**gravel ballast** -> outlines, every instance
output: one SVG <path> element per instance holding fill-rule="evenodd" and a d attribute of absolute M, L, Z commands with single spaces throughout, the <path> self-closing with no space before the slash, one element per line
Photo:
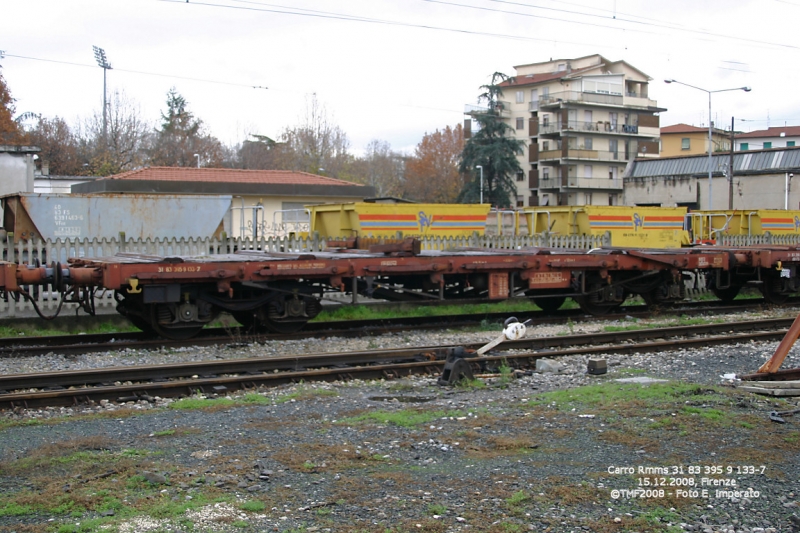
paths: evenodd
<path fill-rule="evenodd" d="M 786 414 L 784 425 L 769 420 L 770 411 L 792 411 L 798 403 L 738 391 L 726 375 L 754 372 L 778 344 L 752 342 L 694 350 L 606 356 L 609 373 L 598 377 L 587 374 L 587 356 L 561 358 L 562 372 L 486 378 L 484 386 L 442 388 L 432 376 L 392 381 L 309 383 L 216 398 L 189 410 L 174 400 L 3 412 L 0 445 L 0 531 L 220 531 L 508 532 L 519 531 L 621 531 L 780 532 L 797 530 L 800 483 L 800 419 Z M 451 332 L 411 332 L 355 339 L 310 339 L 231 348 L 209 347 L 150 352 L 121 351 L 67 358 L 55 355 L 0 361 L 0 372 L 15 373 L 200 360 L 480 342 L 494 338 L 499 331 Z M 535 328 L 528 336 L 601 332 L 608 322 Z M 800 352 L 794 348 L 783 367 L 800 367 Z M 775 313 L 722 316 L 727 321 L 749 320 Z"/>

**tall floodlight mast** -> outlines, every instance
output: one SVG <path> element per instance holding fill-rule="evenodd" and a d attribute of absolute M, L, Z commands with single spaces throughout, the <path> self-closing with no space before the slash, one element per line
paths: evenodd
<path fill-rule="evenodd" d="M 104 70 L 103 108 L 103 142 L 107 143 L 107 102 L 106 77 L 107 71 L 113 68 L 107 60 L 105 50 L 96 46 L 93 46 L 94 55 L 98 65 Z"/>

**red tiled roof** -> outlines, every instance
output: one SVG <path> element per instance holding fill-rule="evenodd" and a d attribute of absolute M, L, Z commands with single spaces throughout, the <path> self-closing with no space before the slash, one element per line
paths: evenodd
<path fill-rule="evenodd" d="M 682 123 L 672 125 L 663 127 L 660 129 L 661 133 L 683 133 L 704 132 L 708 132 L 708 128 L 704 128 L 693 126 L 683 123 Z"/>
<path fill-rule="evenodd" d="M 735 138 L 750 138 L 773 137 L 781 137 L 782 132 L 786 136 L 800 136 L 800 126 L 787 126 L 783 127 L 771 127 L 765 130 L 759 130 L 741 134 L 737 134 Z"/>
<path fill-rule="evenodd" d="M 199 182 L 274 184 L 325 185 L 353 186 L 358 184 L 334 178 L 296 171 L 272 170 L 251 170 L 212 168 L 178 167 L 146 167 L 110 176 L 102 179 L 113 180 L 122 180 Z"/>

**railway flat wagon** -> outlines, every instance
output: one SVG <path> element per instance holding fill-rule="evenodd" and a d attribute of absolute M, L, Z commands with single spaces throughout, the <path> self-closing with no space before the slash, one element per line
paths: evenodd
<path fill-rule="evenodd" d="M 800 211 L 792 210 L 760 209 L 756 210 L 738 210 L 694 211 L 688 214 L 694 242 L 715 241 L 721 235 L 762 235 L 771 234 L 775 235 L 800 234 Z"/>
<path fill-rule="evenodd" d="M 471 235 L 476 232 L 482 235 L 485 231 L 487 216 L 490 209 L 489 204 L 423 204 L 407 203 L 393 204 L 362 202 L 315 205 L 306 207 L 310 212 L 310 231 L 324 237 L 396 237 L 398 233 L 404 236 L 456 236 Z"/>
<path fill-rule="evenodd" d="M 149 194 L 59 194 L 20 193 L 0 198 L 3 215 L 3 228 L 6 233 L 13 233 L 16 240 L 51 239 L 117 238 L 122 231 L 127 238 L 142 239 L 157 237 L 164 238 L 174 238 L 219 237 L 225 229 L 225 221 L 231 206 L 231 196 Z"/>
<path fill-rule="evenodd" d="M 587 206 L 562 206 L 527 208 L 523 210 L 521 215 L 526 221 L 529 234 L 533 235 L 547 232 L 559 235 L 601 235 L 607 232 L 611 235 L 611 245 L 617 247 L 644 248 L 678 248 L 689 243 L 689 236 L 684 226 L 687 209 L 683 207 L 640 207 L 618 206 Z"/>

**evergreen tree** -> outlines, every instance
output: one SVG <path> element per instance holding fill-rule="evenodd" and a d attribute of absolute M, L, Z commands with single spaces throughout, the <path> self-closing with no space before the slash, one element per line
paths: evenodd
<path fill-rule="evenodd" d="M 517 173 L 522 171 L 516 156 L 523 153 L 524 142 L 516 140 L 513 136 L 513 128 L 502 120 L 500 114 L 503 105 L 499 99 L 502 95 L 500 84 L 509 78 L 504 74 L 497 72 L 492 75 L 491 84 L 480 87 L 485 91 L 479 96 L 479 101 L 486 101 L 487 108 L 473 114 L 473 119 L 478 122 L 479 128 L 466 142 L 461 154 L 460 173 L 472 175 L 472 180 L 466 183 L 459 196 L 458 201 L 464 203 L 478 203 L 480 199 L 480 173 L 476 166 L 483 166 L 483 201 L 498 207 L 508 207 L 514 205 L 511 201 L 516 199 L 516 187 L 514 179 Z"/>
<path fill-rule="evenodd" d="M 202 120 L 195 118 L 192 112 L 188 110 L 188 102 L 173 87 L 167 94 L 167 111 L 162 113 L 162 123 L 160 129 L 156 130 L 152 143 L 151 152 L 151 165 L 166 166 L 188 167 L 197 165 L 195 154 L 199 155 L 203 166 L 217 167 L 222 165 L 223 158 L 223 148 L 220 141 L 204 132 Z"/>

